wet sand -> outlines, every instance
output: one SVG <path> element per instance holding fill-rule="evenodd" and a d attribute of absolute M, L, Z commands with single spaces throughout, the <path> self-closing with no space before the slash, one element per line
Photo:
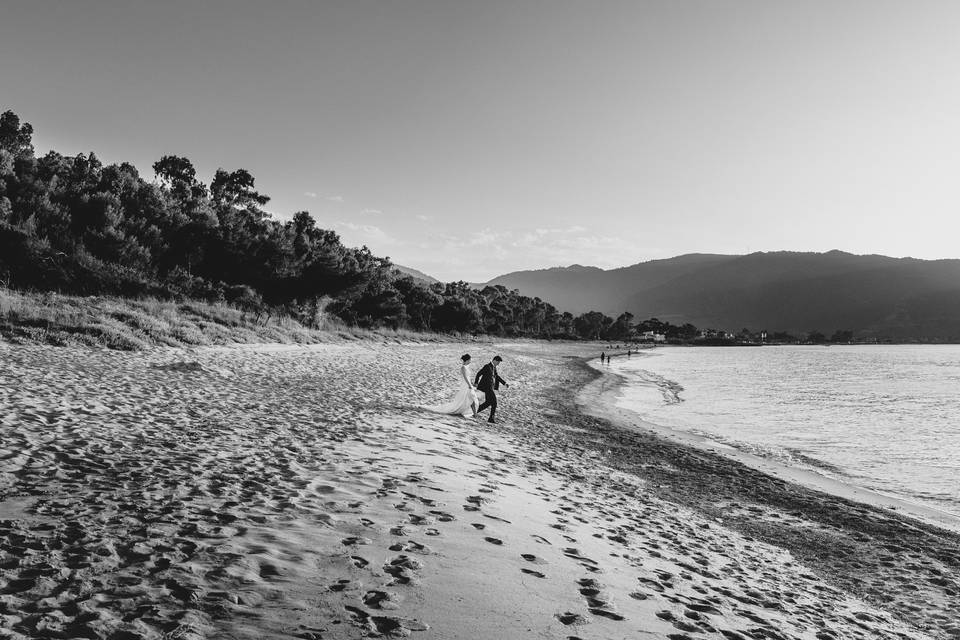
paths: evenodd
<path fill-rule="evenodd" d="M 960 536 L 892 513 L 785 482 L 725 458 L 587 412 L 599 374 L 584 363 L 589 349 L 570 344 L 514 343 L 497 348 L 505 360 L 500 372 L 512 385 L 501 394 L 500 423 L 432 415 L 413 407 L 446 399 L 456 386 L 458 346 L 364 343 L 305 347 L 176 349 L 131 353 L 0 344 L 0 637 L 21 638 L 586 638 L 935 638 L 960 636 Z M 478 367 L 491 354 L 474 353 Z"/>

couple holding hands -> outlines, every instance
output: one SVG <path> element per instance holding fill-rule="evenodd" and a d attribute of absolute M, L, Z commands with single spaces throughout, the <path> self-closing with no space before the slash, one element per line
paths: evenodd
<path fill-rule="evenodd" d="M 453 400 L 445 404 L 425 407 L 425 409 L 439 413 L 474 417 L 489 407 L 491 411 L 487 422 L 496 423 L 495 415 L 497 407 L 497 400 L 495 391 L 499 390 L 501 383 L 505 388 L 510 386 L 498 375 L 497 368 L 503 360 L 499 355 L 495 356 L 473 376 L 470 366 L 471 358 L 470 354 L 461 355 L 460 379 L 460 387 Z M 483 397 L 482 404 L 480 400 L 481 392 Z"/>

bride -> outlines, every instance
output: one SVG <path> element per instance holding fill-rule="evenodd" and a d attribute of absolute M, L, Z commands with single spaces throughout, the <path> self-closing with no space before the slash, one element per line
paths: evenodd
<path fill-rule="evenodd" d="M 466 417 L 471 417 L 475 415 L 480 403 L 480 399 L 472 381 L 472 372 L 469 365 L 471 358 L 469 354 L 464 354 L 461 358 L 459 389 L 453 399 L 446 403 L 438 405 L 424 406 L 423 408 L 437 413 L 459 415 Z"/>

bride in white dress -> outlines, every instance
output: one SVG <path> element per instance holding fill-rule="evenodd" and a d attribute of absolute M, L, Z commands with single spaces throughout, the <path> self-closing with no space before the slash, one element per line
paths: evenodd
<path fill-rule="evenodd" d="M 472 372 L 469 365 L 471 358 L 469 354 L 464 354 L 461 358 L 461 364 L 459 376 L 459 389 L 452 400 L 443 404 L 422 407 L 425 409 L 438 413 L 471 417 L 475 415 L 481 401 L 480 397 L 482 393 L 477 391 L 474 386 Z"/>

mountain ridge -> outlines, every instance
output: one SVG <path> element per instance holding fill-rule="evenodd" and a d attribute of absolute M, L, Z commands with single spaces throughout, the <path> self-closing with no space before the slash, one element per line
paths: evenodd
<path fill-rule="evenodd" d="M 897 258 L 875 254 L 858 255 L 834 249 L 825 253 L 784 251 L 743 254 L 689 254 L 607 270 L 560 267 L 507 273 L 485 283 L 519 290 L 524 295 L 539 297 L 561 310 L 577 314 L 596 309 L 614 317 L 627 310 L 638 319 L 654 317 L 676 324 L 689 322 L 697 326 L 735 330 L 744 329 L 794 332 L 852 330 L 860 336 L 905 339 L 960 340 L 960 259 L 923 260 L 911 257 Z"/>

